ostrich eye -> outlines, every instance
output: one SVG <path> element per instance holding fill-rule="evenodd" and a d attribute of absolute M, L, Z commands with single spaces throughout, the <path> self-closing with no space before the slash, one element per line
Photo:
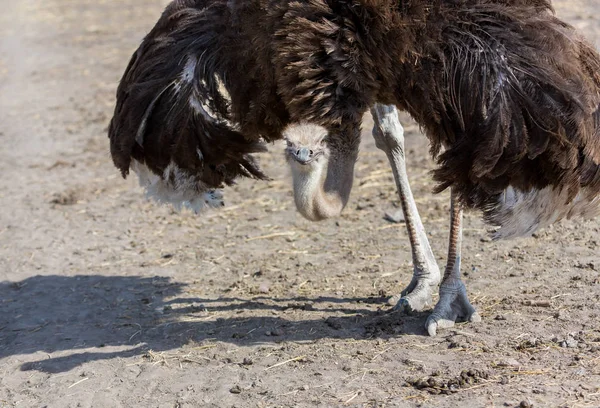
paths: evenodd
<path fill-rule="evenodd" d="M 290 147 L 292 146 L 292 142 L 288 140 L 286 140 L 286 144 L 289 148 Z"/>

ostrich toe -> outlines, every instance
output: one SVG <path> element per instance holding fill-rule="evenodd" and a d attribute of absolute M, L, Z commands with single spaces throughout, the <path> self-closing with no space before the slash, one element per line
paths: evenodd
<path fill-rule="evenodd" d="M 477 322 L 481 321 L 481 317 L 470 303 L 467 296 L 466 288 L 462 281 L 458 279 L 452 279 L 442 284 L 440 288 L 440 298 L 433 311 L 426 321 L 426 327 L 430 336 L 436 336 L 438 328 L 449 328 L 454 326 L 456 322 L 461 321 Z"/>
<path fill-rule="evenodd" d="M 407 313 L 418 312 L 425 310 L 433 305 L 433 301 L 432 296 L 440 281 L 440 276 L 439 271 L 436 267 L 433 272 L 423 275 L 415 273 L 409 285 L 398 295 L 392 297 L 388 300 L 388 304 L 393 305 L 395 310 Z"/>

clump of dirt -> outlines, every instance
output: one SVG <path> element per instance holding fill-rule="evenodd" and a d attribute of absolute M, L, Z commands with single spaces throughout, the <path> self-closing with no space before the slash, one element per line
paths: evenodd
<path fill-rule="evenodd" d="M 407 384 L 419 390 L 423 390 L 435 395 L 442 394 L 451 394 L 457 392 L 461 389 L 470 388 L 477 384 L 488 382 L 490 376 L 487 371 L 476 369 L 472 369 L 468 370 L 464 370 L 458 375 L 454 377 L 446 378 L 441 377 L 438 371 L 434 372 L 429 376 L 418 378 L 411 378 L 407 379 Z"/>
<path fill-rule="evenodd" d="M 378 315 L 376 318 L 365 325 L 365 330 L 364 334 L 366 338 L 379 337 L 386 335 L 396 335 L 403 332 L 403 325 L 405 320 L 400 318 L 399 313 L 393 312 L 386 313 L 383 309 L 378 309 L 376 313 Z"/>
<path fill-rule="evenodd" d="M 51 199 L 50 198 L 50 203 L 55 205 L 68 206 L 73 205 L 77 203 L 79 199 L 79 194 L 75 189 L 70 189 L 62 192 L 54 193 Z"/>

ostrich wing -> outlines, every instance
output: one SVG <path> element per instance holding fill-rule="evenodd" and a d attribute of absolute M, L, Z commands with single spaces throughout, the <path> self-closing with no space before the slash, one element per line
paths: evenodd
<path fill-rule="evenodd" d="M 277 114 L 285 121 L 285 111 L 279 110 L 270 121 L 264 118 L 269 112 L 253 112 L 248 100 L 255 97 L 258 105 L 263 106 L 259 102 L 252 68 L 244 64 L 243 55 L 237 48 L 224 51 L 231 26 L 226 1 L 205 2 L 188 0 L 171 3 L 150 33 L 145 38 L 131 59 L 118 88 L 116 108 L 109 129 L 111 154 L 115 165 L 120 169 L 124 177 L 128 174 L 133 159 L 144 165 L 158 177 L 168 178 L 169 169 L 176 168 L 179 176 L 183 175 L 199 192 L 232 183 L 238 175 L 262 179 L 266 178 L 250 154 L 266 150 L 263 140 L 272 140 L 278 135 L 277 126 L 269 125 L 277 121 Z M 239 106 L 232 106 L 227 79 L 238 74 L 235 69 L 244 69 L 249 81 L 236 81 L 239 85 L 232 90 L 246 96 L 236 98 Z M 262 115 L 263 128 L 244 128 L 244 122 L 252 122 L 251 114 Z M 234 64 L 227 59 L 237 58 Z M 273 102 L 274 109 L 281 108 Z"/>

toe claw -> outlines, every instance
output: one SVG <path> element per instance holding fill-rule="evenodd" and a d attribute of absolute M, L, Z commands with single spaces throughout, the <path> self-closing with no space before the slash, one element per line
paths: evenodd
<path fill-rule="evenodd" d="M 456 316 L 450 316 L 450 318 L 446 318 L 442 316 L 439 316 L 435 314 L 431 314 L 428 318 L 426 322 L 426 328 L 428 332 L 431 337 L 435 337 L 437 334 L 437 329 L 445 329 L 450 328 L 455 326 Z"/>
<path fill-rule="evenodd" d="M 481 322 L 481 317 L 476 311 L 469 317 L 468 321 L 476 323 Z"/>
<path fill-rule="evenodd" d="M 426 328 L 430 337 L 435 337 L 437 334 L 437 322 L 433 316 L 429 316 L 426 323 Z"/>
<path fill-rule="evenodd" d="M 398 301 L 394 307 L 394 310 L 397 311 L 409 313 L 413 311 L 411 306 L 409 300 L 403 297 L 398 300 Z"/>
<path fill-rule="evenodd" d="M 400 301 L 403 295 L 395 295 L 388 298 L 387 303 L 389 306 L 393 306 L 394 311 L 395 310 L 398 310 L 398 304 Z"/>

